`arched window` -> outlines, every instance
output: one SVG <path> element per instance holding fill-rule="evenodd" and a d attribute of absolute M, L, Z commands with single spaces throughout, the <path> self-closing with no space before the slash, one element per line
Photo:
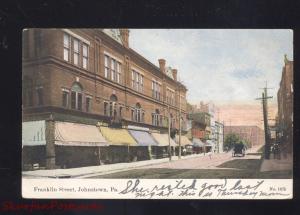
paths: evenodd
<path fill-rule="evenodd" d="M 25 78 L 24 76 L 23 85 L 23 91 L 22 89 L 23 97 L 23 102 L 22 100 L 24 107 L 29 106 L 33 106 L 33 83 L 32 79 L 30 79 L 27 75 Z"/>
<path fill-rule="evenodd" d="M 74 109 L 78 110 L 82 110 L 82 88 L 80 84 L 79 83 L 75 83 L 75 85 L 74 83 L 71 89 L 71 108 Z"/>
<path fill-rule="evenodd" d="M 118 99 L 116 95 L 112 94 L 110 97 L 110 101 L 108 102 L 104 102 L 104 114 L 111 117 L 117 117 L 117 103 Z"/>
<path fill-rule="evenodd" d="M 162 124 L 162 115 L 160 113 L 159 109 L 155 109 L 155 111 L 152 115 L 152 125 L 157 126 L 161 126 Z"/>
<path fill-rule="evenodd" d="M 135 107 L 133 109 L 132 107 L 131 115 L 132 121 L 140 122 L 144 122 L 144 119 L 145 115 L 144 111 L 141 106 L 140 103 L 136 103 Z"/>
<path fill-rule="evenodd" d="M 135 112 L 136 120 L 137 122 L 141 122 L 142 120 L 142 112 L 140 103 L 137 103 L 136 106 Z"/>

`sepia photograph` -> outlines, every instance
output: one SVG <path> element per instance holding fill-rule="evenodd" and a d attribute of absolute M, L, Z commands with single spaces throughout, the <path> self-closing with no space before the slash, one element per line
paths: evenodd
<path fill-rule="evenodd" d="M 221 199 L 288 199 L 293 197 L 293 31 L 289 29 L 173 29 L 39 28 L 29 28 L 22 31 L 22 195 L 26 198 L 114 198 L 200 199 L 204 198 Z"/>

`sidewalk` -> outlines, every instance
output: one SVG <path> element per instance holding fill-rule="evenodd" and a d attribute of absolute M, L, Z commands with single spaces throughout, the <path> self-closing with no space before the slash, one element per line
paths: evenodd
<path fill-rule="evenodd" d="M 275 171 L 292 170 L 293 168 L 293 160 L 292 156 L 288 156 L 287 158 L 283 158 L 279 160 L 280 159 L 270 159 L 268 160 L 264 159 L 262 163 L 260 171 L 263 172 L 271 171 Z"/>
<path fill-rule="evenodd" d="M 157 164 L 169 162 L 169 158 L 162 158 L 164 159 L 159 159 L 140 161 L 129 163 L 123 163 L 109 164 L 97 166 L 92 166 L 75 168 L 65 169 L 40 170 L 32 171 L 23 171 L 22 174 L 23 177 L 32 178 L 83 178 L 95 175 L 113 173 L 122 171 L 126 171 L 132 169 L 144 166 Z M 193 155 L 181 156 L 181 160 L 187 159 L 204 156 L 204 154 L 195 154 Z M 172 156 L 172 161 L 178 160 L 178 156 Z M 205 156 L 209 155 L 211 153 L 206 153 Z"/>

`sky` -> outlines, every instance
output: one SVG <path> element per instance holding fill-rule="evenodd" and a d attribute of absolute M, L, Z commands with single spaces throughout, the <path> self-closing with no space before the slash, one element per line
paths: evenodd
<path fill-rule="evenodd" d="M 278 90 L 281 77 L 282 68 L 284 64 L 284 54 L 287 54 L 289 60 L 293 60 L 293 34 L 292 30 L 261 30 L 247 29 L 241 30 L 185 29 L 130 29 L 129 46 L 154 64 L 158 66 L 158 59 L 163 57 L 166 61 L 166 65 L 178 69 L 178 75 L 180 79 L 188 88 L 187 101 L 193 104 L 199 103 L 199 101 L 211 101 L 217 104 L 235 103 L 250 103 L 257 102 L 256 98 L 261 97 L 262 89 L 266 84 L 270 87 L 269 94 L 275 98 L 271 102 L 276 102 L 276 95 Z"/>

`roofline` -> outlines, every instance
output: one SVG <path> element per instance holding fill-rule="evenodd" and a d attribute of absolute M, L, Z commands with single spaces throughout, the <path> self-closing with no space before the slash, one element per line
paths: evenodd
<path fill-rule="evenodd" d="M 130 47 L 128 48 L 125 47 L 121 44 L 117 42 L 102 31 L 104 29 L 102 29 L 98 32 L 101 32 L 102 35 L 106 35 L 104 36 L 115 43 L 113 44 L 115 44 L 123 49 L 123 50 L 128 51 L 132 54 L 134 55 L 146 63 L 150 66 L 155 70 L 171 81 L 175 83 L 180 85 L 182 87 L 187 91 L 187 90 L 186 86 L 181 83 L 182 82 L 176 81 L 174 80 L 164 73 L 161 72 L 159 68 L 154 64 L 148 60 L 140 54 L 131 48 Z"/>

